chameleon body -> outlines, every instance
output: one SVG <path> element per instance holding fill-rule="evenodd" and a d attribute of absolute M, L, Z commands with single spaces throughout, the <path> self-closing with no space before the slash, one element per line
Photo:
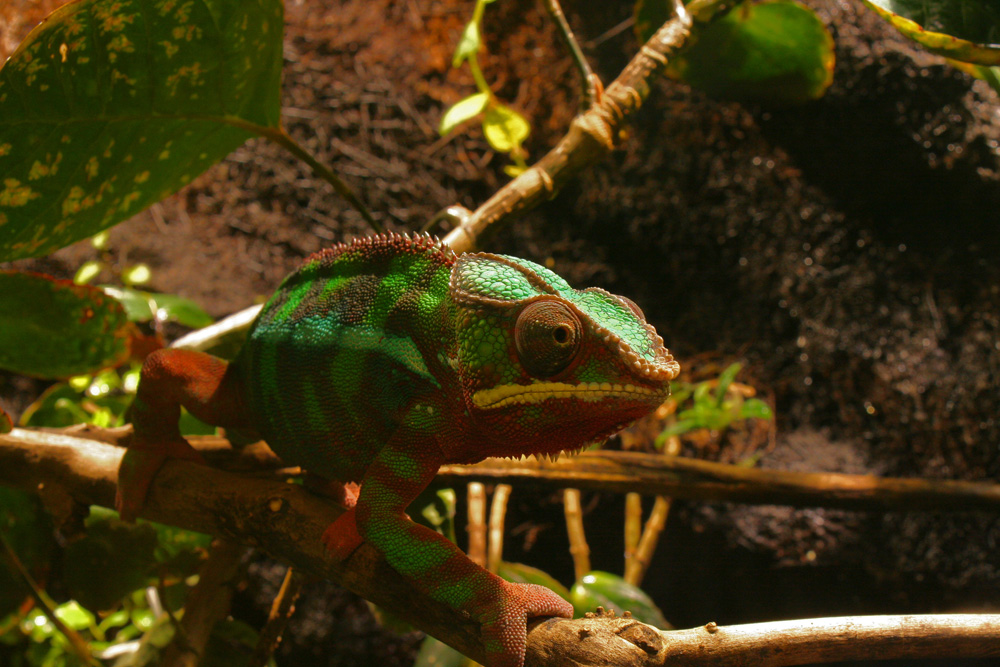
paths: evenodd
<path fill-rule="evenodd" d="M 257 318 L 237 359 L 230 364 L 203 353 L 162 349 L 146 359 L 132 413 L 135 434 L 120 468 L 118 505 L 124 519 L 138 514 L 153 475 L 166 458 L 200 458 L 177 431 L 180 404 L 208 423 L 257 431 L 283 460 L 332 481 L 361 483 L 359 496 L 343 490 L 341 500 L 351 508 L 326 530 L 323 539 L 334 558 L 347 558 L 363 540 L 382 552 L 388 563 L 424 593 L 479 620 L 490 667 L 522 665 L 528 616 L 572 616 L 572 606 L 544 587 L 508 583 L 471 562 L 457 547 L 436 533 L 409 520 L 404 511 L 445 463 L 473 463 L 490 456 L 555 455 L 606 437 L 658 406 L 668 395 L 668 384 L 679 368 L 635 303 L 595 288 L 577 291 L 548 269 L 523 259 L 492 254 L 457 255 L 431 237 L 387 234 L 342 244 L 309 257 L 299 270 L 287 277 Z"/>

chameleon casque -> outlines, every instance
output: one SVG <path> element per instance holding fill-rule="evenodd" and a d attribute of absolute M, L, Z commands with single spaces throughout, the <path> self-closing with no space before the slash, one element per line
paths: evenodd
<path fill-rule="evenodd" d="M 134 434 L 120 469 L 117 504 L 124 520 L 132 520 L 141 509 L 151 480 L 166 458 L 201 459 L 180 434 L 177 423 L 181 404 L 206 423 L 258 432 L 284 461 L 337 483 L 361 482 L 359 496 L 345 489 L 340 498 L 350 509 L 326 529 L 323 540 L 334 558 L 345 559 L 365 540 L 382 553 L 389 564 L 422 592 L 479 620 L 490 667 L 515 667 L 523 664 L 528 616 L 573 616 L 570 604 L 544 587 L 506 582 L 473 563 L 452 542 L 407 518 L 405 510 L 445 463 L 474 463 L 488 457 L 548 456 L 578 450 L 617 431 L 661 404 L 680 368 L 634 302 L 596 288 L 576 291 L 552 271 L 524 259 L 484 253 L 457 255 L 432 237 L 383 234 L 336 246 L 313 255 L 283 282 L 258 316 L 238 357 L 231 364 L 201 352 L 160 349 L 145 360 L 132 412 Z"/>

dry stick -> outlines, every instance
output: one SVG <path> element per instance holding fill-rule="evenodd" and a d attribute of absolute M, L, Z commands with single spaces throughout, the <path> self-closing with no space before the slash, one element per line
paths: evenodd
<path fill-rule="evenodd" d="M 821 507 L 867 511 L 1000 511 L 1000 484 L 981 482 L 897 478 L 831 473 L 807 473 L 765 469 L 753 469 L 686 458 L 628 452 L 586 452 L 575 457 L 564 457 L 556 462 L 502 459 L 490 459 L 475 465 L 446 465 L 439 470 L 438 480 L 456 484 L 476 479 L 487 483 L 499 481 L 621 493 L 634 492 L 694 500 L 786 505 L 796 507 Z"/>
<path fill-rule="evenodd" d="M 528 637 L 528 663 L 536 667 L 571 664 L 670 665 L 782 665 L 864 658 L 1000 656 L 1000 615 L 865 617 L 717 628 L 714 633 L 704 628 L 666 633 L 628 618 L 551 619 L 530 625 Z M 205 533 L 224 536 L 252 546 L 296 567 L 303 574 L 331 579 L 474 658 L 485 659 L 480 625 L 460 612 L 422 594 L 385 562 L 381 554 L 364 542 L 345 563 L 328 559 L 320 538 L 326 527 L 344 511 L 292 483 L 237 474 L 182 461 L 168 461 L 158 473 L 142 513 L 144 518 Z M 122 449 L 87 439 L 15 429 L 11 434 L 0 435 L 0 484 L 33 492 L 44 488 L 68 495 L 79 503 L 112 506 Z M 796 648 L 795 658 L 750 659 L 751 652 L 776 654 L 788 645 Z"/>
<path fill-rule="evenodd" d="M 293 567 L 289 567 L 285 575 L 276 597 L 272 603 L 267 622 L 261 631 L 253 654 L 246 667 L 265 667 L 281 641 L 283 633 L 294 610 L 294 604 L 300 593 L 305 580 Z"/>
<path fill-rule="evenodd" d="M 620 132 L 649 94 L 651 82 L 671 57 L 684 46 L 690 34 L 691 21 L 686 13 L 666 22 L 645 44 L 594 105 L 574 119 L 567 133 L 552 150 L 526 171 L 510 182 L 474 211 L 463 225 L 451 231 L 444 240 L 457 252 L 462 253 L 475 247 L 481 234 L 492 224 L 522 214 L 548 199 L 580 172 L 608 154 L 614 147 Z"/>
<path fill-rule="evenodd" d="M 54 603 L 40 587 L 25 567 L 4 535 L 0 532 L 0 545 L 11 572 L 20 579 L 38 607 L 49 621 L 66 639 L 72 651 L 82 663 L 96 667 L 100 667 L 100 662 L 93 656 L 86 640 L 75 630 L 66 625 L 56 614 Z"/>
<path fill-rule="evenodd" d="M 563 495 L 564 512 L 570 546 L 570 551 L 574 564 L 575 580 L 579 581 L 582 577 L 591 571 L 589 546 L 586 540 L 582 515 L 581 496 L 579 489 L 566 488 Z"/>
<path fill-rule="evenodd" d="M 626 560 L 624 579 L 635 586 L 639 586 L 652 560 L 653 555 L 658 544 L 660 535 L 666 524 L 671 504 L 670 497 L 657 494 L 650 516 L 631 560 Z M 664 450 L 667 455 L 676 456 L 680 451 L 681 444 L 678 436 L 670 436 L 667 440 Z"/>
<path fill-rule="evenodd" d="M 240 572 L 246 547 L 227 539 L 215 539 L 208 558 L 199 571 L 199 580 L 185 602 L 185 612 L 180 624 L 181 629 L 166 648 L 159 664 L 163 667 L 197 667 L 201 662 L 215 623 L 228 615 L 236 578 Z"/>
<path fill-rule="evenodd" d="M 487 558 L 487 528 L 485 520 L 486 492 L 484 484 L 477 482 L 472 482 L 467 485 L 468 510 L 467 515 L 467 530 L 469 537 L 467 556 L 475 563 L 486 568 Z"/>
<path fill-rule="evenodd" d="M 629 583 L 635 583 L 629 580 L 629 572 L 639 544 L 642 532 L 642 501 L 641 494 L 631 492 L 625 495 L 624 535 L 625 569 L 624 578 Z"/>
<path fill-rule="evenodd" d="M 600 84 L 599 78 L 593 73 L 557 0 L 544 0 L 545 7 L 556 26 L 558 34 L 568 49 L 577 68 L 581 81 L 582 92 L 581 107 L 584 111 L 590 108 L 597 98 Z"/>
<path fill-rule="evenodd" d="M 487 560 L 487 568 L 491 573 L 496 573 L 502 561 L 505 516 L 507 504 L 512 490 L 512 486 L 505 484 L 498 484 L 495 490 L 490 514 L 489 529 L 489 548 Z"/>

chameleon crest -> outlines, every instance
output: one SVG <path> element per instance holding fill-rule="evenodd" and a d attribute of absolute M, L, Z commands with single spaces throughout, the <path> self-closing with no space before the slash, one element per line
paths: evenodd
<path fill-rule="evenodd" d="M 177 430 L 179 405 L 207 423 L 259 433 L 282 459 L 339 484 L 330 486 L 347 510 L 322 536 L 332 558 L 347 559 L 363 541 L 380 551 L 391 566 L 425 594 L 478 620 L 489 667 L 518 667 L 523 663 L 527 617 L 573 615 L 570 604 L 546 588 L 504 581 L 475 564 L 442 536 L 409 520 L 404 512 L 445 463 L 471 463 L 489 456 L 556 455 L 601 440 L 661 404 L 679 367 L 634 302 L 595 288 L 575 290 L 549 269 L 515 257 L 485 254 L 457 255 L 431 237 L 386 234 L 341 244 L 313 256 L 283 282 L 258 316 L 237 359 L 232 364 L 203 353 L 163 349 L 146 358 L 132 411 L 134 434 L 120 469 L 117 505 L 126 521 L 140 513 L 150 481 L 166 458 L 201 459 Z M 345 485 L 360 481 L 360 494 Z"/>

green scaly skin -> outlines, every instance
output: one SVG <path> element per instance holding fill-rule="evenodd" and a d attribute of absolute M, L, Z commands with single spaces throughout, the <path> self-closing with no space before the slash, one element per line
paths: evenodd
<path fill-rule="evenodd" d="M 491 456 L 556 455 L 607 437 L 662 403 L 679 368 L 635 303 L 599 289 L 575 290 L 552 271 L 526 260 L 490 254 L 457 255 L 431 237 L 388 234 L 362 239 L 315 254 L 284 281 L 259 315 L 238 358 L 231 364 L 199 352 L 160 350 L 146 360 L 133 409 L 134 438 L 120 468 L 118 506 L 127 521 L 141 510 L 150 481 L 166 458 L 201 459 L 178 432 L 177 421 L 181 404 L 206 423 L 257 431 L 283 460 L 329 480 L 362 483 L 359 497 L 342 490 L 340 499 L 351 508 L 327 529 L 322 539 L 334 558 L 345 559 L 365 540 L 382 553 L 390 565 L 427 595 L 479 620 L 490 667 L 519 667 L 524 661 L 527 617 L 572 615 L 572 606 L 547 588 L 506 582 L 471 562 L 452 542 L 406 518 L 405 510 L 445 463 L 473 463 Z"/>

